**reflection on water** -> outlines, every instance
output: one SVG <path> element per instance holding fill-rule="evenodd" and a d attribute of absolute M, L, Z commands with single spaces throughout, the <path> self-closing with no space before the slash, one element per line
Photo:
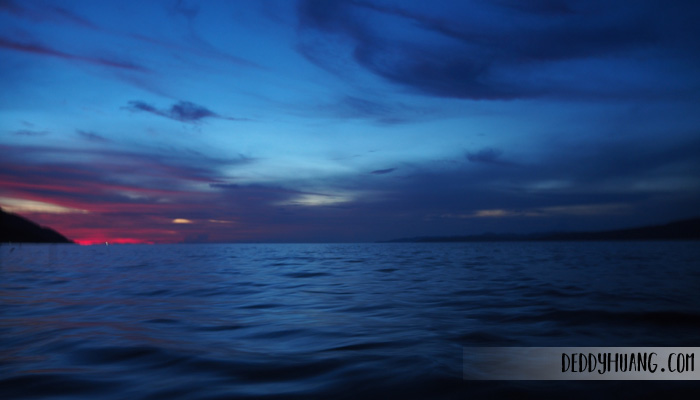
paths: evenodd
<path fill-rule="evenodd" d="M 516 382 L 489 383 L 463 380 L 462 348 L 473 346 L 698 346 L 700 337 L 700 248 L 694 242 L 600 243 L 493 243 L 413 244 L 90 246 L 44 245 L 0 246 L 0 398 L 56 397 L 117 399 L 130 398 L 330 397 L 461 398 L 472 396 L 532 395 L 536 398 L 566 390 L 567 396 L 600 397 L 698 390 L 696 382 L 588 382 L 584 383 Z"/>

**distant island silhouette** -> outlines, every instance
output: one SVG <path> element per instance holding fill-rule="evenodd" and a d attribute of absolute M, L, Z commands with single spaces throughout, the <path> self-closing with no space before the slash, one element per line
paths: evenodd
<path fill-rule="evenodd" d="M 700 240 L 700 217 L 675 221 L 661 225 L 656 225 L 614 230 L 598 231 L 533 233 L 529 234 L 506 234 L 486 233 L 478 235 L 452 236 L 430 236 L 395 239 L 381 242 L 386 243 L 476 242 L 533 241 L 620 241 L 643 240 Z M 0 208 L 0 243 L 75 243 L 49 227 L 43 227 L 25 218 L 13 213 L 6 212 Z"/>
<path fill-rule="evenodd" d="M 75 243 L 49 227 L 43 227 L 25 218 L 15 214 L 6 212 L 0 208 L 0 243 L 5 243 L 9 242 L 18 243 Z"/>
<path fill-rule="evenodd" d="M 525 234 L 501 234 L 487 233 L 479 235 L 457 236 L 440 236 L 405 238 L 391 240 L 386 243 L 418 243 L 441 242 L 469 242 L 500 241 L 619 241 L 642 240 L 700 240 L 700 217 L 694 218 L 676 221 L 665 224 L 624 229 L 600 231 L 568 232 L 560 232 Z"/>

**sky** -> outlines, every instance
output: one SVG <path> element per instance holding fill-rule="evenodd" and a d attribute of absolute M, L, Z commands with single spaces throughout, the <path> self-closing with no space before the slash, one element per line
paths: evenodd
<path fill-rule="evenodd" d="M 38 1 L 0 0 L 0 207 L 51 227 L 79 243 L 285 242 L 362 242 L 408 237 L 610 229 L 660 223 L 700 215 L 700 1 L 610 0 L 333 1 Z"/>

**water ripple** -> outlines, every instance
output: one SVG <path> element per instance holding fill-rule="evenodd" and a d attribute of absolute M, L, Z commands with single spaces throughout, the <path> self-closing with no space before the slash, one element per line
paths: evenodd
<path fill-rule="evenodd" d="M 674 242 L 625 243 L 523 243 L 292 245 L 80 246 L 24 246 L 12 252 L 0 245 L 0 398 L 144 399 L 307 398 L 390 398 L 547 397 L 553 393 L 585 398 L 603 385 L 615 385 L 612 391 L 638 397 L 699 388 L 695 386 L 649 386 L 603 383 L 565 392 L 564 386 L 509 382 L 496 384 L 463 380 L 462 349 L 473 346 L 696 346 L 700 327 L 700 281 L 696 263 L 700 250 L 694 243 Z"/>

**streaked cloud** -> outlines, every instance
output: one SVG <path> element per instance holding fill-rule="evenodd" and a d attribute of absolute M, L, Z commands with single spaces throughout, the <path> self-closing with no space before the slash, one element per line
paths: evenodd
<path fill-rule="evenodd" d="M 486 218 L 501 217 L 514 215 L 514 213 L 506 210 L 500 209 L 495 209 L 491 210 L 480 210 L 476 211 L 473 215 L 473 217 L 482 218 Z"/>
<path fill-rule="evenodd" d="M 76 130 L 76 133 L 81 137 L 87 140 L 93 142 L 95 142 L 106 143 L 111 141 L 105 137 L 94 132 L 87 131 L 81 130 Z"/>
<path fill-rule="evenodd" d="M 242 119 L 222 116 L 204 107 L 188 101 L 180 101 L 174 104 L 168 109 L 159 109 L 147 103 L 140 101 L 130 101 L 125 108 L 131 111 L 140 111 L 145 112 L 182 122 L 191 123 L 195 123 L 207 118 L 217 118 L 238 121 L 246 120 Z"/>
<path fill-rule="evenodd" d="M 349 202 L 354 199 L 348 195 L 328 195 L 306 194 L 301 194 L 290 198 L 290 199 L 278 202 L 277 205 L 307 206 L 313 207 L 320 206 L 329 206 L 341 204 Z"/>
<path fill-rule="evenodd" d="M 14 213 L 38 213 L 61 214 L 85 214 L 89 212 L 86 210 L 63 206 L 47 202 L 41 201 L 7 197 L 0 197 L 0 204 L 4 210 Z"/>
<path fill-rule="evenodd" d="M 148 68 L 129 62 L 111 59 L 71 54 L 39 44 L 15 41 L 11 39 L 0 37 L 0 48 L 42 56 L 53 57 L 71 61 L 76 61 L 111 68 L 141 72 L 147 72 Z"/>
<path fill-rule="evenodd" d="M 372 171 L 371 174 L 378 175 L 388 174 L 391 173 L 397 169 L 398 168 L 387 168 L 389 169 L 384 169 L 376 170 Z"/>
<path fill-rule="evenodd" d="M 442 218 L 456 218 L 460 219 L 473 218 L 495 218 L 518 217 L 542 217 L 569 216 L 589 216 L 612 215 L 624 213 L 631 211 L 631 207 L 627 204 L 616 204 L 581 204 L 543 207 L 526 209 L 487 209 L 477 210 L 472 213 L 464 214 L 443 214 L 439 216 Z"/>

